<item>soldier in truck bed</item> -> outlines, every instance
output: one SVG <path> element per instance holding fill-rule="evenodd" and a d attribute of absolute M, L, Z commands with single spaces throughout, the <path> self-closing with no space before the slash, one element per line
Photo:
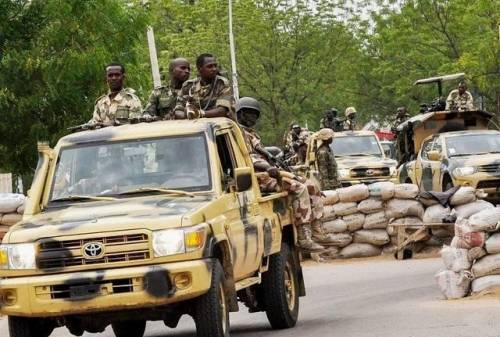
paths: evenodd
<path fill-rule="evenodd" d="M 281 183 L 281 187 L 292 195 L 293 199 L 292 203 L 295 219 L 295 225 L 297 229 L 299 246 L 306 251 L 321 251 L 325 248 L 321 245 L 333 244 L 333 240 L 330 235 L 325 233 L 321 219 L 323 215 L 323 205 L 321 199 L 321 193 L 318 187 L 308 181 L 302 182 L 284 175 L 280 175 L 280 170 L 276 167 L 271 165 L 259 150 L 262 146 L 259 136 L 253 128 L 255 125 L 260 115 L 260 105 L 256 99 L 249 97 L 242 97 L 237 104 L 237 117 L 244 133 L 255 171 L 268 174 L 259 175 L 259 184 L 262 190 L 268 192 L 275 192 L 279 188 L 278 179 Z"/>
<path fill-rule="evenodd" d="M 467 89 L 466 83 L 462 81 L 459 84 L 457 89 L 452 90 L 447 98 L 446 103 L 446 110 L 452 110 L 467 111 L 474 110 L 473 102 L 473 98 L 471 94 Z"/>
<path fill-rule="evenodd" d="M 234 113 L 234 99 L 232 89 L 228 79 L 219 75 L 219 70 L 216 58 L 211 54 L 201 54 L 197 59 L 196 64 L 199 76 L 194 79 L 186 81 L 183 85 L 175 108 L 175 119 L 191 119 L 202 118 L 227 117 L 235 120 Z"/>

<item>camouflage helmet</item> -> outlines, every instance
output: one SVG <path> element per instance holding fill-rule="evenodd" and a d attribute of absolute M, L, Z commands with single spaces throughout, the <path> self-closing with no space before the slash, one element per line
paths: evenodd
<path fill-rule="evenodd" d="M 325 141 L 334 137 L 334 132 L 332 129 L 328 128 L 323 128 L 316 133 L 316 138 L 320 140 Z"/>
<path fill-rule="evenodd" d="M 348 107 L 345 111 L 345 116 L 347 117 L 351 115 L 356 113 L 357 112 L 355 108 L 353 107 Z"/>
<path fill-rule="evenodd" d="M 261 112 L 260 104 L 255 98 L 249 97 L 241 97 L 236 103 L 236 112 L 238 113 L 243 109 L 245 108 L 255 110 L 257 113 L 259 117 Z"/>

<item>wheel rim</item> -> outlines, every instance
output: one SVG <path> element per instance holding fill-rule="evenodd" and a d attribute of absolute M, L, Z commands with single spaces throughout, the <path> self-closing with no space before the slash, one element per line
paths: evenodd
<path fill-rule="evenodd" d="M 285 294 L 289 310 L 293 311 L 295 307 L 296 295 L 295 279 L 293 273 L 292 268 L 289 262 L 287 262 L 285 266 L 284 275 Z"/>
<path fill-rule="evenodd" d="M 223 332 L 224 335 L 226 335 L 228 327 L 227 307 L 226 304 L 225 295 L 224 290 L 222 284 L 219 287 L 219 298 L 220 302 L 219 304 L 221 316 L 221 320 Z"/>

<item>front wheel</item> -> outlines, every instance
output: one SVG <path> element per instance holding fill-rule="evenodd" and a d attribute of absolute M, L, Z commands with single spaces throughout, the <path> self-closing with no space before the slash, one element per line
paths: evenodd
<path fill-rule="evenodd" d="M 207 293 L 198 298 L 195 305 L 194 317 L 197 333 L 197 337 L 229 337 L 230 329 L 228 303 L 225 293 L 224 286 L 224 274 L 220 262 L 216 260 L 212 273 L 211 285 Z"/>
<path fill-rule="evenodd" d="M 46 337 L 50 336 L 55 326 L 50 322 L 39 318 L 29 318 L 23 317 L 9 316 L 8 320 L 10 337 Z"/>
<path fill-rule="evenodd" d="M 280 252 L 271 256 L 270 258 L 268 271 L 263 275 L 262 282 L 262 287 L 264 295 L 265 308 L 266 314 L 271 325 L 275 329 L 284 329 L 294 327 L 298 319 L 299 303 L 299 293 L 297 265 L 290 247 L 284 242 Z"/>
<path fill-rule="evenodd" d="M 112 329 L 116 337 L 143 337 L 144 335 L 146 325 L 146 321 L 142 320 L 138 320 L 136 321 L 124 321 L 116 322 L 112 323 Z"/>

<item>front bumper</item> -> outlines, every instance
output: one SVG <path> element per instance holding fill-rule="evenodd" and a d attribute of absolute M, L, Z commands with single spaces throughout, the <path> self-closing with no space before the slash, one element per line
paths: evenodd
<path fill-rule="evenodd" d="M 199 260 L 171 263 L 159 265 L 90 271 L 3 279 L 0 280 L 0 314 L 7 315 L 45 317 L 62 316 L 66 315 L 145 308 L 174 303 L 197 297 L 207 292 L 210 286 L 212 263 L 210 259 Z M 176 283 L 178 279 L 183 279 L 184 283 Z"/>
<path fill-rule="evenodd" d="M 397 176 L 393 176 L 395 177 L 387 177 L 367 178 L 354 178 L 356 179 L 350 178 L 340 179 L 342 186 L 349 186 L 362 183 L 365 184 L 370 184 L 378 182 L 382 182 L 389 181 L 394 183 L 398 183 L 398 179 Z"/>
<path fill-rule="evenodd" d="M 455 186 L 470 186 L 475 188 L 484 190 L 488 194 L 487 198 L 500 199 L 500 175 L 494 175 L 482 172 L 481 172 L 468 176 L 455 177 Z"/>

